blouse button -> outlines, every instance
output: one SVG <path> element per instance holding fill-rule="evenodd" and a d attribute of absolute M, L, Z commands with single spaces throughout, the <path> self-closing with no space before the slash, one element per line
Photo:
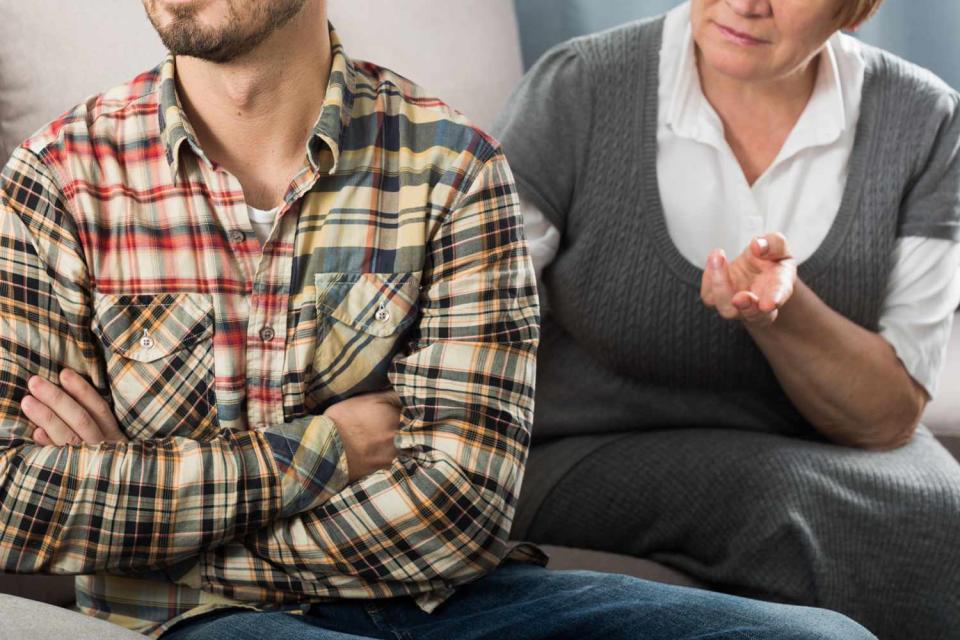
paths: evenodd
<path fill-rule="evenodd" d="M 261 329 L 259 333 L 260 338 L 265 342 L 271 341 L 275 336 L 275 332 L 272 327 L 266 326 Z"/>
<path fill-rule="evenodd" d="M 245 236 L 244 232 L 238 229 L 234 229 L 229 232 L 229 238 L 231 242 L 237 244 L 241 243 L 245 240 Z"/>

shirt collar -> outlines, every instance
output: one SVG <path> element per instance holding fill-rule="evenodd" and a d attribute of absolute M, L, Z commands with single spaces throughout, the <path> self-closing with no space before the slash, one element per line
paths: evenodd
<path fill-rule="evenodd" d="M 779 155 L 784 158 L 803 149 L 832 143 L 839 139 L 847 127 L 847 113 L 835 47 L 834 39 L 830 39 L 822 51 L 818 59 L 818 70 L 816 82 L 808 104 L 787 140 Z"/>
<path fill-rule="evenodd" d="M 672 33 L 666 33 L 661 54 L 676 56 L 675 75 L 666 105 L 665 124 L 670 127 L 675 135 L 714 145 L 723 144 L 723 123 L 703 94 L 697 67 L 695 46 L 689 19 L 689 4 L 675 10 L 684 14 L 684 29 L 674 29 Z M 835 47 L 839 45 L 837 34 L 828 42 L 819 58 L 817 81 L 809 102 L 783 150 L 791 155 L 802 149 L 831 143 L 839 138 L 846 129 L 848 120 Z"/>
<path fill-rule="evenodd" d="M 332 60 L 325 98 L 319 115 L 305 149 L 307 158 L 315 172 L 320 170 L 322 152 L 325 147 L 332 153 L 333 162 L 329 169 L 330 175 L 341 168 L 341 148 L 343 132 L 350 123 L 355 92 L 356 69 L 352 60 L 346 55 L 341 42 L 332 25 L 329 25 L 330 33 Z M 177 175 L 182 144 L 186 142 L 190 151 L 211 167 L 211 162 L 200 147 L 193 128 L 187 119 L 177 94 L 175 75 L 175 56 L 169 53 L 160 67 L 159 84 L 159 114 L 160 134 L 173 175 Z"/>
<path fill-rule="evenodd" d="M 676 60 L 675 65 L 668 66 L 665 71 L 674 73 L 668 98 L 665 123 L 672 129 L 675 135 L 702 141 L 704 118 L 708 121 L 716 119 L 716 122 L 709 122 L 711 128 L 718 126 L 722 131 L 722 126 L 703 94 L 697 69 L 695 45 L 692 35 L 689 4 L 685 4 L 674 10 L 677 14 L 665 26 L 661 57 Z"/>

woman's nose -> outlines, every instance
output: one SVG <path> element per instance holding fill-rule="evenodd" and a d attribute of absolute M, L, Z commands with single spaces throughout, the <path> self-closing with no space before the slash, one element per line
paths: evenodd
<path fill-rule="evenodd" d="M 742 17 L 748 18 L 755 17 L 769 17 L 772 13 L 772 9 L 771 0 L 724 0 L 733 12 Z"/>

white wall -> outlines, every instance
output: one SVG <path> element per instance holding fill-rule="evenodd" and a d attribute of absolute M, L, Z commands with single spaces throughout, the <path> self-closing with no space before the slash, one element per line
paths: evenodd
<path fill-rule="evenodd" d="M 513 0 L 329 0 L 329 14 L 349 56 L 380 64 L 411 79 L 469 117 L 482 127 L 488 128 L 522 74 L 522 62 Z"/>
<path fill-rule="evenodd" d="M 164 51 L 138 0 L 0 0 L 0 155 L 4 161 L 12 148 L 41 126 L 89 96 L 115 86 L 162 61 Z M 523 72 L 513 0 L 329 0 L 331 15 L 349 55 L 381 64 L 423 85 L 429 91 L 472 118 L 479 125 L 487 129 Z"/>

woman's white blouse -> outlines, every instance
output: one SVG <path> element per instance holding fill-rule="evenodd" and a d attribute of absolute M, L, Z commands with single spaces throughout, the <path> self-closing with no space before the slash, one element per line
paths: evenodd
<path fill-rule="evenodd" d="M 747 183 L 739 164 L 724 137 L 723 124 L 701 91 L 690 24 L 689 2 L 666 14 L 660 59 L 658 97 L 658 182 L 670 237 L 686 260 L 702 268 L 710 251 L 722 247 L 730 258 L 737 257 L 755 236 L 778 231 L 786 235 L 792 251 L 800 262 L 811 256 L 825 238 L 839 210 L 859 116 L 864 68 L 857 39 L 837 33 L 819 58 L 818 77 L 811 99 L 772 165 L 752 186 Z M 960 301 L 960 242 L 907 236 L 897 241 L 880 321 L 880 334 L 889 341 L 910 374 L 934 396 L 956 309 Z M 520 194 L 525 230 L 538 278 L 557 253 L 560 241 L 559 231 Z"/>

